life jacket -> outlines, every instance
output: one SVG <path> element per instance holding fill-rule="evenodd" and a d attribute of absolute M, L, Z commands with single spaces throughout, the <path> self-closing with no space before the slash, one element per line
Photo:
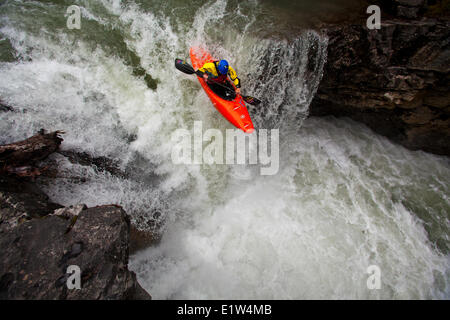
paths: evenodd
<path fill-rule="evenodd" d="M 218 61 L 214 61 L 205 63 L 203 67 L 198 69 L 201 71 L 207 74 L 208 74 L 209 78 L 208 81 L 210 82 L 223 83 L 227 80 L 228 75 L 229 76 L 231 80 L 237 88 L 240 88 L 240 80 L 237 76 L 236 72 L 234 70 L 231 66 L 229 66 L 228 71 L 228 73 L 224 75 L 220 74 L 218 70 L 218 65 L 220 61 L 216 60 Z"/>
<path fill-rule="evenodd" d="M 214 65 L 215 65 L 216 71 L 218 75 L 218 76 L 213 77 L 215 76 L 209 78 L 212 82 L 223 83 L 227 80 L 228 74 L 221 74 L 218 69 L 218 64 L 220 61 L 216 60 L 218 61 L 213 61 Z"/>

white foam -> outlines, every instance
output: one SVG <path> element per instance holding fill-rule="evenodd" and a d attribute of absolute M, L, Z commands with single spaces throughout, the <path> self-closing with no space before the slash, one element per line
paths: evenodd
<path fill-rule="evenodd" d="M 143 285 L 157 299 L 177 298 L 256 299 L 293 299 L 390 298 L 403 299 L 440 297 L 440 286 L 448 286 L 448 259 L 433 248 L 420 221 L 399 202 L 391 201 L 390 194 L 403 178 L 402 174 L 396 177 L 389 188 L 385 189 L 383 177 L 374 177 L 364 170 L 376 166 L 369 163 L 381 154 L 388 157 L 382 150 L 391 144 L 372 134 L 373 139 L 383 142 L 377 150 L 360 158 L 365 164 L 354 165 L 351 153 L 340 153 L 335 160 L 329 154 L 350 146 L 353 150 L 365 145 L 356 135 L 349 139 L 352 133 L 370 134 L 367 129 L 357 128 L 347 132 L 329 121 L 310 120 L 297 138 L 297 143 L 284 152 L 280 175 L 257 177 L 251 181 L 242 181 L 224 190 L 224 204 L 209 204 L 200 212 L 195 212 L 189 224 L 184 217 L 172 223 L 164 236 L 161 244 L 135 255 L 131 265 Z M 382 273 L 382 289 L 373 291 L 367 289 L 367 268 L 371 265 L 378 265 Z M 417 155 L 398 147 L 393 157 L 403 154 L 413 157 L 416 163 L 424 161 L 441 161 L 424 154 Z M 326 149 L 317 147 L 326 137 L 316 130 L 318 126 L 330 128 L 323 133 L 335 137 L 346 136 L 345 140 L 330 138 Z M 414 178 L 431 178 L 435 172 L 418 172 Z M 400 164 L 396 168 L 402 172 L 406 168 Z M 449 191 L 444 188 L 439 193 Z"/>

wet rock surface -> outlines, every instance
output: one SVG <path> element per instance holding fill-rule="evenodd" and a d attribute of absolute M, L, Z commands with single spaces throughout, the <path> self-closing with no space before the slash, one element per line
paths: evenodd
<path fill-rule="evenodd" d="M 450 155 L 450 80 L 450 20 L 444 16 L 438 19 L 423 16 L 427 9 L 426 1 L 414 0 L 381 2 L 382 24 L 380 30 L 369 30 L 364 24 L 332 25 L 327 26 L 322 30 L 329 38 L 327 63 L 325 67 L 323 78 L 310 109 L 310 116 L 345 116 L 364 123 L 374 130 L 413 150 L 419 149 L 438 154 Z M 382 18 L 386 12 L 394 16 L 391 20 Z"/>
<path fill-rule="evenodd" d="M 151 299 L 150 295 L 138 284 L 135 273 L 128 269 L 128 263 L 130 240 L 130 218 L 120 206 L 110 205 L 88 208 L 83 204 L 67 207 L 54 203 L 33 183 L 34 177 L 18 175 L 3 171 L 0 176 L 0 299 Z M 55 139 L 46 140 L 36 136 L 19 143 L 11 144 L 14 148 L 2 146 L 4 150 L 14 150 L 10 153 L 4 151 L 3 158 L 10 166 L 23 165 L 33 165 L 58 148 L 53 143 Z M 69 288 L 67 284 L 72 274 L 68 266 L 78 266 L 80 271 L 80 289 Z M 21 152 L 23 150 L 30 155 L 28 162 Z M 12 157 L 15 151 L 17 156 Z"/>
<path fill-rule="evenodd" d="M 103 206 L 83 209 L 78 215 L 68 219 L 52 214 L 43 217 L 26 220 L 2 229 L 0 233 L 0 245 L 2 249 L 0 256 L 0 299 L 149 299 L 150 297 L 137 283 L 135 274 L 128 270 L 129 233 L 130 227 L 128 216 L 119 206 Z M 71 265 L 79 266 L 81 273 L 81 289 L 68 289 L 67 282 L 71 274 L 66 272 Z M 1 209 L 2 217 L 5 209 Z"/>
<path fill-rule="evenodd" d="M 25 221 L 31 220 L 33 218 L 39 218 L 49 214 L 55 210 L 62 207 L 61 205 L 50 202 L 47 195 L 42 192 L 31 183 L 21 181 L 13 178 L 0 176 L 0 234 L 8 232 L 14 227 Z"/>
<path fill-rule="evenodd" d="M 130 255 L 140 250 L 142 250 L 160 241 L 160 237 L 159 233 L 153 232 L 150 230 L 141 230 L 132 225 L 130 231 Z"/>
<path fill-rule="evenodd" d="M 100 171 L 105 171 L 110 173 L 113 175 L 124 178 L 128 175 L 126 173 L 121 171 L 118 164 L 112 160 L 106 157 L 100 156 L 102 157 L 93 157 L 85 152 L 78 152 L 70 150 L 60 150 L 57 152 L 66 157 L 71 163 L 75 163 L 86 166 L 94 166 Z"/>

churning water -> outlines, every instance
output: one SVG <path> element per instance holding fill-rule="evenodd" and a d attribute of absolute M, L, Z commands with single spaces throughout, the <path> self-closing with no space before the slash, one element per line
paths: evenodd
<path fill-rule="evenodd" d="M 66 131 L 62 149 L 111 158 L 124 174 L 115 174 L 71 162 L 61 155 L 55 155 L 59 168 L 57 179 L 40 178 L 40 183 L 52 200 L 67 205 L 85 202 L 88 206 L 117 203 L 124 207 L 138 227 L 163 234 L 160 242 L 131 256 L 130 268 L 137 272 L 139 282 L 157 299 L 179 298 L 220 299 L 262 298 L 267 299 L 354 298 L 358 299 L 449 298 L 450 165 L 447 158 L 409 151 L 374 134 L 364 126 L 347 120 L 325 119 L 304 119 L 321 78 L 326 58 L 327 40 L 312 30 L 282 34 L 275 31 L 283 22 L 272 6 L 256 1 L 124 1 L 112 0 L 90 1 L 29 1 L 7 0 L 0 3 L 0 99 L 15 108 L 15 112 L 0 112 L 0 143 L 8 143 L 34 134 L 41 128 Z M 280 170 L 275 176 L 261 176 L 252 166 L 224 165 L 174 165 L 171 160 L 171 134 L 178 128 L 192 129 L 194 121 L 203 121 L 203 128 L 217 128 L 223 131 L 232 128 L 213 107 L 194 77 L 179 73 L 173 66 L 174 58 L 188 58 L 189 46 L 202 44 L 219 57 L 226 57 L 240 75 L 244 93 L 264 99 L 262 107 L 248 107 L 256 128 L 280 128 Z M 68 7 L 74 4 L 81 7 L 81 29 L 68 30 L 64 15 Z M 381 290 L 369 290 L 367 267 L 377 265 L 381 272 Z"/>

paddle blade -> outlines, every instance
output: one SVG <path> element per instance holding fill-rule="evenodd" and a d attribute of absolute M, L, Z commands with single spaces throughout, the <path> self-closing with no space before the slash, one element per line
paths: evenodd
<path fill-rule="evenodd" d="M 244 101 L 252 105 L 258 105 L 262 102 L 258 99 L 250 96 L 243 96 Z"/>
<path fill-rule="evenodd" d="M 175 59 L 175 67 L 182 72 L 188 74 L 194 74 L 195 72 L 195 71 L 192 66 L 185 61 L 181 59 Z"/>

